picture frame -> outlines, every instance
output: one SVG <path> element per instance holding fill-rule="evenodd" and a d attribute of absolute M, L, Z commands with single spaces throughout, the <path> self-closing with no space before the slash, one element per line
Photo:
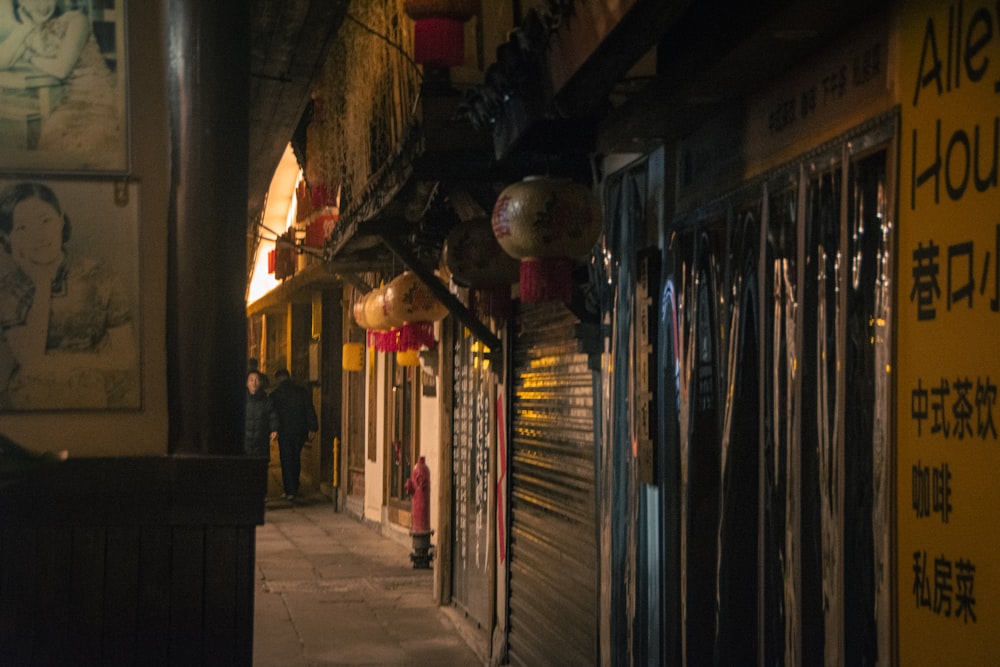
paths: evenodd
<path fill-rule="evenodd" d="M 138 184 L 121 179 L 36 178 L 0 176 L 0 413 L 81 410 L 137 410 L 141 408 L 141 340 Z"/>
<path fill-rule="evenodd" d="M 56 0 L 56 12 L 42 21 L 24 10 L 25 0 L 0 0 L 0 172 L 63 174 L 127 174 L 130 167 L 128 112 L 128 83 L 126 0 Z"/>

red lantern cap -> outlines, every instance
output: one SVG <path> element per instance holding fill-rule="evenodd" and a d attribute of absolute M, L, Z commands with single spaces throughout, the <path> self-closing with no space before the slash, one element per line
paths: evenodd
<path fill-rule="evenodd" d="M 414 59 L 418 64 L 442 67 L 451 67 L 463 65 L 465 57 L 464 36 L 464 26 L 462 21 L 449 18 L 428 18 L 417 20 L 414 27 Z"/>

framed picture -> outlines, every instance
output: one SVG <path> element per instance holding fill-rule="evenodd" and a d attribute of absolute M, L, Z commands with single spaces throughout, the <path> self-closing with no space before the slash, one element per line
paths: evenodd
<path fill-rule="evenodd" d="M 93 173 L 124 174 L 129 170 L 125 0 L 0 0 L 0 172 Z"/>
<path fill-rule="evenodd" d="M 137 186 L 118 179 L 90 180 L 43 180 L 27 178 L 0 178 L 0 413 L 22 411 L 136 409 L 140 407 L 138 211 Z"/>

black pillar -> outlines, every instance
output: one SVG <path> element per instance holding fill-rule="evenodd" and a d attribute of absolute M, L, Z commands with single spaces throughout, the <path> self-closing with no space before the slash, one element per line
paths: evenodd
<path fill-rule="evenodd" d="M 246 351 L 246 322 L 245 307 L 248 180 L 249 27 L 248 5 L 240 0 L 168 0 L 171 170 L 168 250 L 167 361 L 168 405 L 170 422 L 169 445 L 170 453 L 231 454 L 242 450 Z"/>

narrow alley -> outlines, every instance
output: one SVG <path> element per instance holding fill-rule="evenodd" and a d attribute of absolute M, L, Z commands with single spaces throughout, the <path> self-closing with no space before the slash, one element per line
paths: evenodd
<path fill-rule="evenodd" d="M 282 500 L 268 500 L 264 525 L 257 527 L 254 638 L 254 664 L 258 667 L 314 667 L 340 665 L 447 665 L 451 666 L 482 665 L 481 661 L 463 639 L 451 617 L 453 609 L 436 606 L 432 597 L 433 569 L 413 569 L 407 546 L 346 514 L 335 512 L 328 498 L 318 494 L 295 503 Z"/>

